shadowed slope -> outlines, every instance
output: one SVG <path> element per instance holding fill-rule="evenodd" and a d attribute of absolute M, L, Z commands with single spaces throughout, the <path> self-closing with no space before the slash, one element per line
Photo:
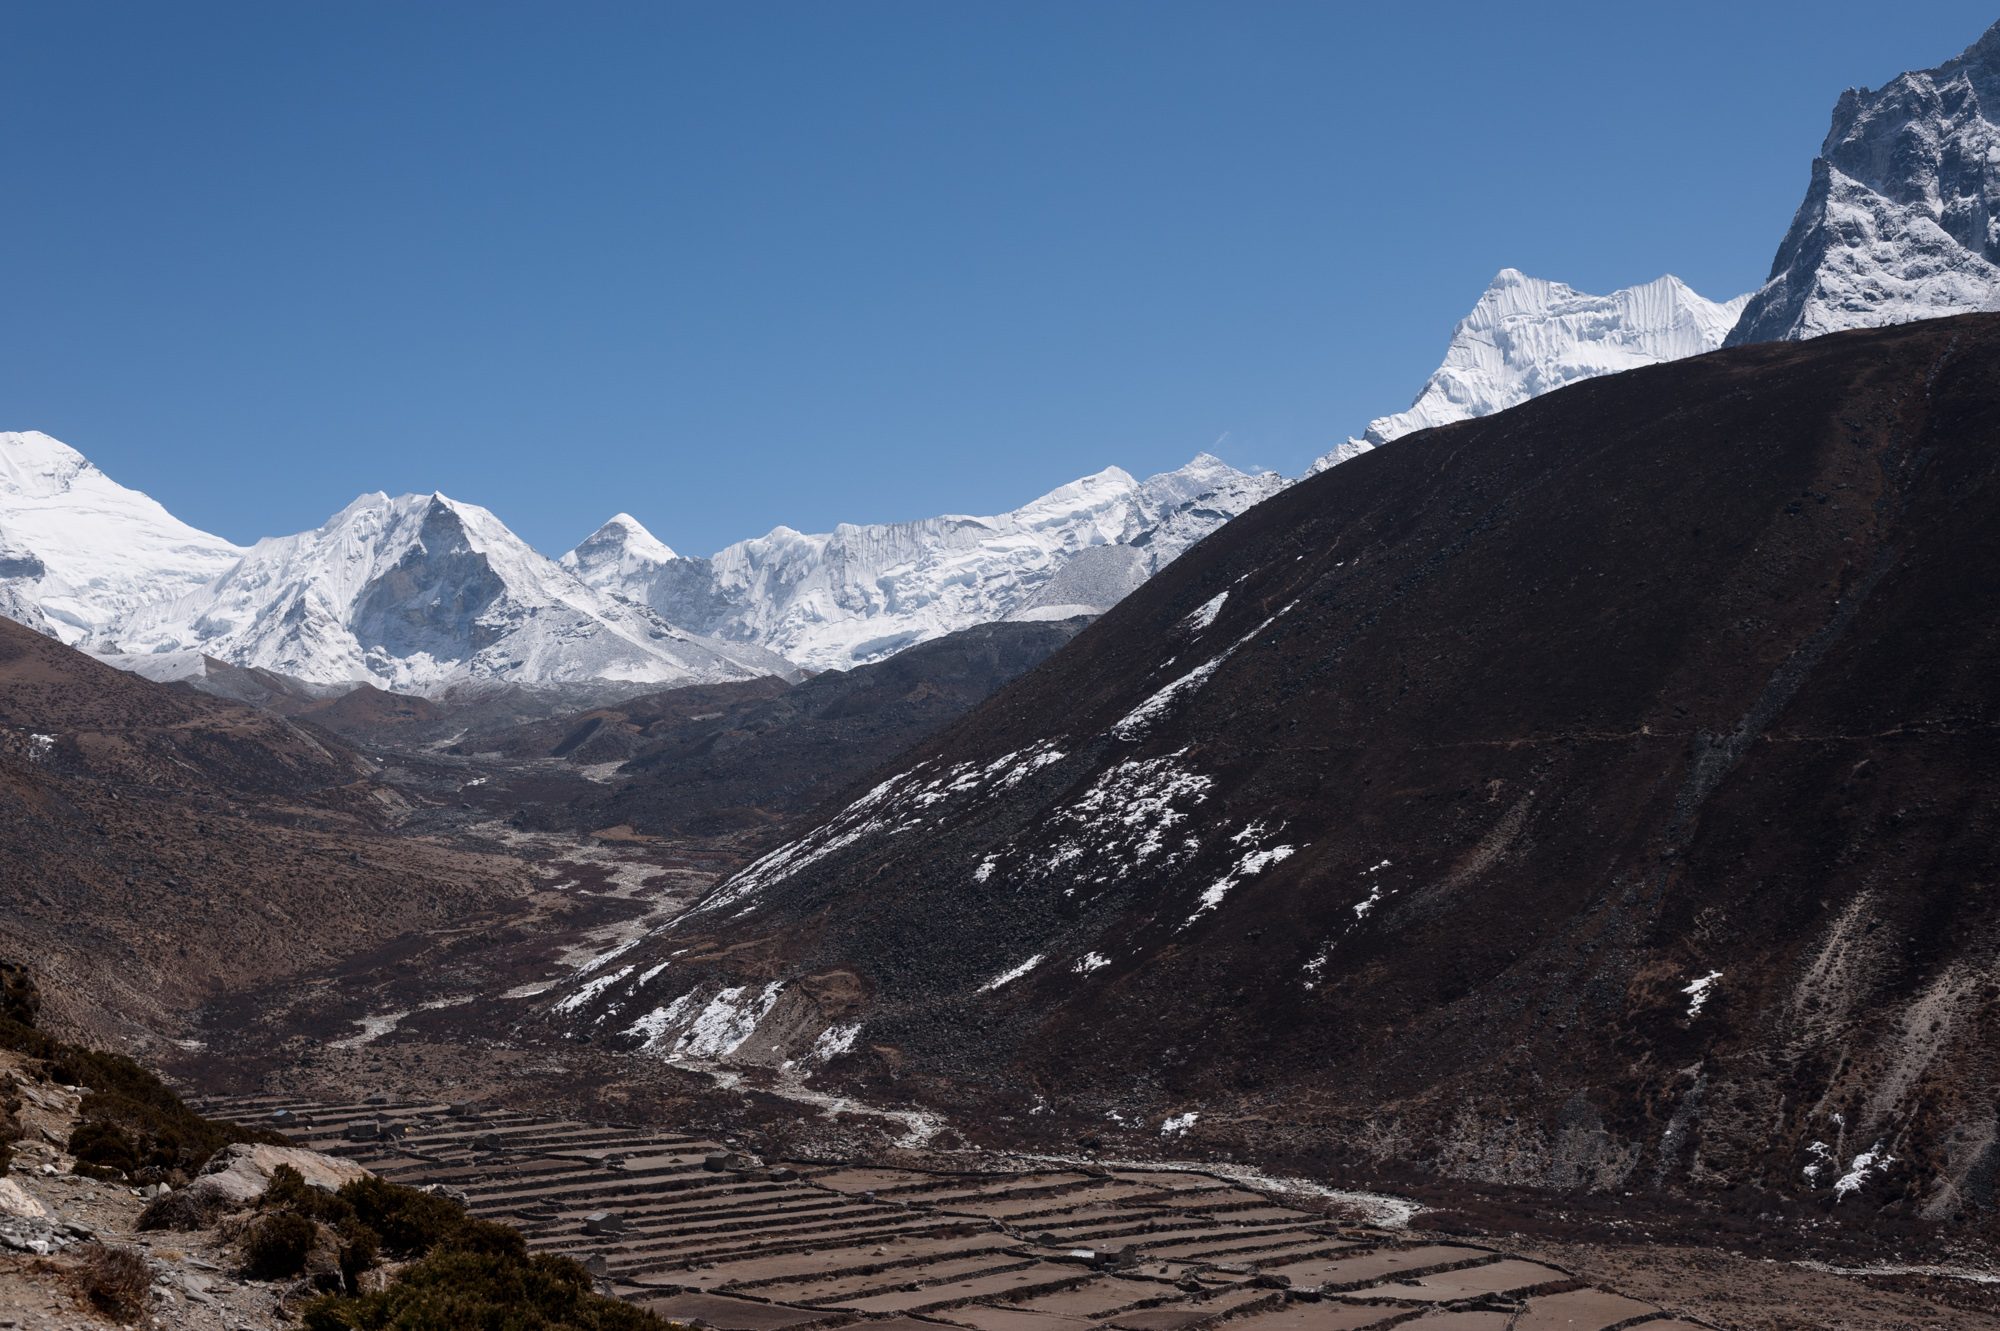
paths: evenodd
<path fill-rule="evenodd" d="M 2000 633 L 2000 319 L 1977 316 L 1708 356 L 1580 384 L 1496 416 L 1417 434 L 1275 496 L 1215 535 L 821 827 L 748 869 L 651 946 L 694 953 L 597 996 L 586 1013 L 654 1049 L 764 1062 L 834 1050 L 827 1074 L 970 1111 L 1044 1103 L 1015 1130 L 1122 1120 L 1215 1147 L 1567 1188 L 1755 1184 L 1940 1217 L 1991 1203 L 1996 1095 Z M 688 1037 L 733 985 L 731 1041 Z"/>

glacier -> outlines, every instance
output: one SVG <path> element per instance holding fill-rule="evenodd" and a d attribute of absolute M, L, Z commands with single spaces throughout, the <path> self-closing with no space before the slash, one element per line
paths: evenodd
<path fill-rule="evenodd" d="M 978 623 L 1101 614 L 1214 530 L 1291 483 L 1278 473 L 1242 471 L 1207 453 L 1143 481 L 1116 466 L 1082 477 L 1003 514 L 840 526 L 814 535 L 783 526 L 705 557 L 684 556 L 621 511 L 554 563 L 532 550 L 486 510 L 445 497 L 364 495 L 316 531 L 261 541 L 246 550 L 180 524 L 149 498 L 113 484 L 79 455 L 45 436 L 0 436 L 35 441 L 118 502 L 79 505 L 76 485 L 44 504 L 60 540 L 17 522 L 19 482 L 0 492 L 0 611 L 120 659 L 119 653 L 198 663 L 205 656 L 321 684 L 367 681 L 389 689 L 433 693 L 478 680 L 546 685 L 606 681 L 667 685 L 853 667 Z M 1314 473 L 1416 430 L 1505 409 L 1570 382 L 1714 349 L 1735 322 L 1744 300 L 1709 302 L 1672 276 L 1600 297 L 1504 268 L 1453 332 L 1444 360 L 1408 410 L 1378 420 L 1313 464 Z M 15 464 L 1 478 L 48 467 L 16 444 L 0 451 Z M 62 553 L 62 576 L 20 576 L 52 556 Z M 114 579 L 88 559 L 125 570 Z"/>
<path fill-rule="evenodd" d="M 1730 345 L 1810 338 L 1832 332 L 2000 308 L 2000 136 L 1993 116 L 2000 111 L 2000 24 L 1993 25 L 1964 53 L 1932 70 L 1905 72 L 1876 92 L 1851 88 L 1839 98 L 1802 202 L 1775 256 L 1769 279 L 1753 296 L 1728 341 Z"/>

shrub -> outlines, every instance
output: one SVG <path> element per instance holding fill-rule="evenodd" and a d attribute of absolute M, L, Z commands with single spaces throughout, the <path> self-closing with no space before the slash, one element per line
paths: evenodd
<path fill-rule="evenodd" d="M 120 1321 L 134 1320 L 145 1311 L 152 1284 L 151 1271 L 143 1258 L 131 1249 L 92 1243 L 81 1248 L 75 1274 L 79 1289 L 91 1303 Z"/>
<path fill-rule="evenodd" d="M 527 1257 L 446 1247 L 405 1269 L 388 1289 L 360 1297 L 326 1297 L 307 1305 L 303 1318 L 304 1331 L 418 1331 L 430 1328 L 486 1327 L 535 1328 L 539 1331 L 667 1331 L 671 1323 L 632 1304 L 592 1293 L 589 1277 L 575 1261 L 546 1255 Z"/>
<path fill-rule="evenodd" d="M 145 1067 L 123 1056 L 63 1044 L 48 1059 L 50 1072 L 61 1080 L 91 1088 L 82 1103 L 80 1133 L 92 1128 L 99 1131 L 90 1139 L 103 1154 L 87 1156 L 72 1144 L 70 1152 L 97 1171 L 160 1176 L 195 1173 L 213 1154 L 234 1141 L 288 1145 L 286 1139 L 274 1133 L 206 1119 L 190 1110 L 175 1092 Z M 127 1149 L 119 1151 L 106 1128 L 115 1130 Z"/>
<path fill-rule="evenodd" d="M 139 1168 L 140 1156 L 138 1148 L 131 1138 L 117 1124 L 101 1119 L 84 1119 L 78 1123 L 68 1139 L 67 1150 L 77 1159 L 77 1172 L 101 1178 L 136 1172 Z"/>
<path fill-rule="evenodd" d="M 290 1165 L 281 1164 L 274 1169 L 260 1204 L 265 1210 L 285 1210 L 332 1226 L 355 1217 L 354 1208 L 347 1200 L 335 1192 L 308 1184 L 298 1170 Z"/>
<path fill-rule="evenodd" d="M 304 1269 L 318 1236 L 318 1228 L 312 1221 L 290 1212 L 275 1212 L 257 1217 L 244 1231 L 241 1242 L 245 1274 L 255 1279 L 279 1279 L 299 1275 Z"/>
<path fill-rule="evenodd" d="M 13 1144 L 25 1136 L 26 1132 L 18 1117 L 23 1102 L 18 1094 L 19 1084 L 13 1076 L 0 1077 L 0 1175 L 5 1175 L 11 1163 Z"/>
<path fill-rule="evenodd" d="M 234 1142 L 288 1143 L 275 1133 L 205 1119 L 191 1111 L 160 1078 L 130 1058 L 63 1042 L 35 1028 L 41 998 L 29 973 L 16 963 L 0 961 L 0 1046 L 42 1061 L 46 1074 L 58 1080 L 91 1088 L 81 1107 L 80 1122 L 69 1147 L 87 1173 L 100 1177 L 139 1174 L 155 1180 L 176 1173 L 191 1174 L 224 1146 Z"/>
<path fill-rule="evenodd" d="M 9 961 L 0 961 L 0 1019 L 11 1021 L 22 1027 L 33 1028 L 37 1019 L 40 1001 L 38 988 L 25 966 Z"/>
<path fill-rule="evenodd" d="M 355 1218 L 378 1236 L 383 1248 L 399 1258 L 415 1258 L 427 1253 L 469 1221 L 464 1207 L 450 1198 L 399 1185 L 372 1176 L 347 1183 L 338 1190 L 337 1197 L 352 1207 Z"/>
<path fill-rule="evenodd" d="M 195 1188 L 181 1188 L 156 1199 L 144 1208 L 137 1219 L 136 1228 L 141 1232 L 160 1230 L 190 1231 L 207 1227 L 227 1208 L 222 1198 L 212 1191 Z"/>
<path fill-rule="evenodd" d="M 337 1259 L 343 1283 L 350 1293 L 358 1292 L 360 1275 L 376 1266 L 380 1259 L 379 1239 L 375 1232 L 351 1217 L 339 1224 L 337 1231 L 340 1242 Z"/>
<path fill-rule="evenodd" d="M 525 1238 L 519 1231 L 505 1224 L 469 1218 L 441 1242 L 440 1246 L 448 1250 L 486 1256 L 526 1260 L 528 1255 Z"/>

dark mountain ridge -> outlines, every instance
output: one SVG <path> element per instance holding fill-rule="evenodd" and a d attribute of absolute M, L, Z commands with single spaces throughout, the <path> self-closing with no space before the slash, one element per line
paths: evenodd
<path fill-rule="evenodd" d="M 2000 865 L 2000 317 L 1966 317 L 1731 351 L 1586 382 L 1501 414 L 1411 436 L 1276 495 L 1208 539 L 958 726 L 885 767 L 865 795 L 723 885 L 702 907 L 625 958 L 644 975 L 600 987 L 582 1018 L 653 1050 L 825 1068 L 822 1077 L 1037 1131 L 1139 1133 L 1268 1158 L 1565 1188 L 1763 1189 L 1915 1218 L 1991 1213 L 2000 1110 Z M 689 1034 L 720 1005 L 739 1020 L 733 1044 Z"/>
<path fill-rule="evenodd" d="M 584 807 L 585 820 L 598 825 L 623 821 L 651 834 L 711 832 L 805 815 L 861 776 L 950 723 L 1060 648 L 1083 624 L 1083 620 L 983 624 L 915 645 L 880 662 L 818 675 L 781 692 L 749 694 L 727 707 L 681 717 L 636 744 L 615 792 Z M 602 726 L 564 738 L 576 753 L 608 742 Z"/>

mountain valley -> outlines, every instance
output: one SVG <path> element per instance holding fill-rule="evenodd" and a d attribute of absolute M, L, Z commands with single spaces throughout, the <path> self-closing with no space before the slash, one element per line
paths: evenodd
<path fill-rule="evenodd" d="M 0 1323 L 70 1331 L 56 1295 L 9 1301 L 73 1247 L 46 1213 L 61 1207 L 146 1252 L 185 1309 L 152 1300 L 160 1325 L 236 1330 L 187 1292 L 208 1279 L 137 1218 L 167 1174 L 90 1175 L 74 1136 L 98 1087 L 68 1085 L 32 1051 L 57 1036 L 131 1053 L 219 1116 L 441 1194 L 587 1265 L 589 1287 L 714 1331 L 1809 1331 L 2000 1326 L 2000 247 L 1993 217 L 2000 23 L 1954 60 L 1843 97 L 1764 286 L 1718 302 L 1671 275 L 1598 295 L 1503 267 L 1457 325 L 1410 405 L 1349 434 L 1293 478 L 1200 455 L 1150 477 L 1107 466 L 1012 507 L 764 534 L 691 557 L 622 510 L 560 556 L 534 549 L 490 509 L 438 493 L 364 493 L 313 530 L 240 544 L 192 527 L 46 433 L 0 433 L 0 889 L 0 1177 Z M 252 1298 L 226 1291 L 245 1325 L 293 1324 L 309 1290 Z M 15 1030 L 21 976 L 39 983 L 37 1034 Z M 229 1225 L 188 1240 L 204 1263 L 230 1250 Z"/>

